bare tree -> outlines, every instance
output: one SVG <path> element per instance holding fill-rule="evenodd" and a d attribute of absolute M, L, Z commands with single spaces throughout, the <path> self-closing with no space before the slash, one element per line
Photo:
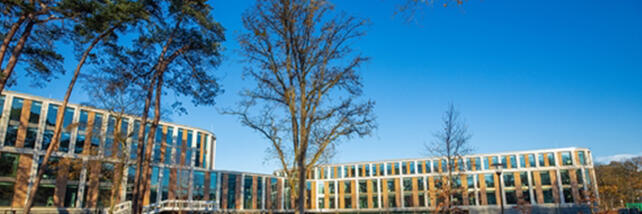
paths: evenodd
<path fill-rule="evenodd" d="M 456 167 L 457 160 L 462 160 L 463 156 L 472 152 L 472 148 L 470 144 L 470 139 L 472 135 L 468 133 L 468 129 L 466 123 L 460 118 L 460 114 L 456 109 L 454 104 L 450 104 L 448 108 L 443 115 L 442 120 L 442 129 L 434 134 L 435 140 L 430 143 L 425 145 L 427 151 L 446 160 L 446 175 L 444 183 L 441 190 L 442 194 L 438 194 L 442 197 L 444 205 L 439 207 L 444 211 L 449 213 L 453 210 L 452 196 L 458 191 L 454 184 Z"/>
<path fill-rule="evenodd" d="M 226 113 L 237 115 L 242 124 L 260 133 L 270 144 L 270 150 L 279 161 L 285 174 L 289 178 L 290 192 L 295 204 L 297 213 L 304 213 L 306 173 L 338 142 L 344 139 L 369 135 L 376 127 L 373 111 L 374 102 L 369 100 L 360 100 L 362 84 L 357 68 L 368 58 L 354 53 L 350 45 L 354 40 L 364 35 L 363 28 L 367 21 L 340 14 L 336 15 L 327 1 L 316 1 L 298 0 L 288 1 L 271 0 L 258 2 L 243 15 L 244 34 L 239 37 L 241 48 L 248 66 L 243 75 L 257 82 L 255 88 L 243 92 L 244 99 L 235 110 L 227 110 Z"/>
<path fill-rule="evenodd" d="M 444 7 L 460 7 L 468 0 L 404 0 L 402 4 L 398 5 L 394 13 L 395 15 L 400 16 L 405 20 L 403 21 L 410 22 L 415 21 L 423 15 L 423 12 L 426 8 L 435 6 Z"/>
<path fill-rule="evenodd" d="M 121 125 L 129 115 L 139 115 L 142 107 L 142 90 L 137 86 L 117 79 L 113 76 L 103 72 L 94 72 L 93 74 L 84 76 L 85 87 L 92 99 L 91 103 L 98 108 L 105 109 L 108 111 L 114 122 L 114 127 L 112 133 L 108 133 L 113 140 L 113 148 L 105 148 L 112 149 L 112 156 L 106 157 L 104 161 L 113 161 L 114 157 L 118 160 L 115 164 L 115 170 L 108 175 L 102 175 L 109 177 L 111 181 L 112 187 L 109 203 L 109 213 L 113 212 L 116 204 L 121 201 L 120 194 L 123 179 L 125 179 L 124 173 L 130 165 L 130 146 L 134 132 L 128 133 L 128 130 L 123 130 Z M 133 121 L 128 121 L 131 126 Z"/>

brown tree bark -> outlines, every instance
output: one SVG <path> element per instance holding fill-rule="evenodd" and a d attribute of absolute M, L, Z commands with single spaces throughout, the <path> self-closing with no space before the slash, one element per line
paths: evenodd
<path fill-rule="evenodd" d="M 0 65 L 2 64 L 5 55 L 11 40 L 17 31 L 24 21 L 26 17 L 25 16 L 21 16 L 18 21 L 15 22 L 11 27 L 9 31 L 5 37 L 3 41 L 2 46 L 0 46 Z"/>
<path fill-rule="evenodd" d="M 28 195 L 27 200 L 23 213 L 28 214 L 33 203 L 34 198 L 43 175 L 47 167 L 48 161 L 51 155 L 58 147 L 61 132 L 63 127 L 62 127 L 64 112 L 68 104 L 69 99 L 81 69 L 90 53 L 98 42 L 108 35 L 114 31 L 116 27 L 114 27 L 95 38 L 92 42 L 83 53 L 83 54 L 75 70 L 72 78 L 69 84 L 62 104 L 58 112 L 56 119 L 56 123 L 52 140 L 48 147 L 45 155 L 40 166 L 39 165 L 38 173 Z M 30 22 L 32 27 L 33 22 Z M 14 58 L 15 54 L 11 56 Z M 30 27 L 29 25 L 26 27 Z M 22 39 L 24 38 L 24 34 Z"/>
<path fill-rule="evenodd" d="M 0 77 L 0 93 L 3 91 L 17 63 L 19 57 L 24 47 L 24 45 L 28 39 L 35 23 L 32 19 L 27 24 L 23 33 L 13 50 L 6 67 L 2 70 L 2 74 Z"/>

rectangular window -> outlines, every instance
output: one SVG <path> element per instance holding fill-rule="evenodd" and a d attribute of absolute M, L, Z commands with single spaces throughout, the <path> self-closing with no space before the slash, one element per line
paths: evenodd
<path fill-rule="evenodd" d="M 425 163 L 426 171 L 425 169 L 426 173 L 431 173 L 431 162 L 430 160 L 426 160 Z"/>
<path fill-rule="evenodd" d="M 510 164 L 510 168 L 515 169 L 513 168 L 517 168 L 517 164 L 516 157 L 515 155 L 511 155 L 509 156 Z"/>
<path fill-rule="evenodd" d="M 538 156 L 539 167 L 544 167 L 545 165 L 544 155 L 541 153 L 539 153 Z"/>
<path fill-rule="evenodd" d="M 542 186 L 543 185 L 551 185 L 551 181 L 549 171 L 540 171 L 540 177 Z"/>
<path fill-rule="evenodd" d="M 545 189 L 547 190 L 543 190 L 543 193 L 544 203 L 553 203 L 554 199 L 553 201 L 553 193 L 552 189 Z"/>
<path fill-rule="evenodd" d="M 548 153 L 547 158 L 548 156 L 548 160 L 549 166 L 556 166 L 556 164 L 554 160 L 554 153 L 550 152 L 552 153 Z"/>
<path fill-rule="evenodd" d="M 507 173 L 503 174 L 504 184 L 505 187 L 515 187 L 515 181 L 514 176 L 511 171 Z"/>
<path fill-rule="evenodd" d="M 573 165 L 572 159 L 571 156 L 571 152 L 562 152 L 561 154 L 562 160 L 562 164 L 565 166 Z"/>
<path fill-rule="evenodd" d="M 517 204 L 517 195 L 515 191 L 516 190 L 506 190 L 505 192 L 506 200 L 506 204 Z"/>
<path fill-rule="evenodd" d="M 216 200 L 216 196 L 217 178 L 217 173 L 215 172 L 210 172 L 210 176 L 209 195 L 209 200 L 212 201 Z M 278 181 L 275 179 L 272 180 L 273 184 L 274 184 Z"/>
<path fill-rule="evenodd" d="M 386 163 L 385 168 L 386 166 L 386 175 L 391 175 L 395 174 L 393 172 L 393 168 L 392 163 Z"/>
<path fill-rule="evenodd" d="M 487 190 L 486 193 L 488 205 L 497 205 L 497 199 L 495 193 L 495 191 L 493 190 Z"/>
<path fill-rule="evenodd" d="M 72 128 L 70 125 L 72 124 L 73 116 L 75 109 L 68 106 L 65 110 L 63 118 L 63 131 L 61 137 L 60 144 L 58 148 L 60 152 L 68 152 L 69 150 L 70 139 Z M 96 132 L 97 135 L 101 132 Z"/>
<path fill-rule="evenodd" d="M 580 165 L 584 165 L 586 164 L 585 153 L 584 151 L 578 151 L 578 160 L 579 158 Z"/>
<path fill-rule="evenodd" d="M 489 173 L 490 174 L 484 174 L 484 177 L 487 189 L 488 188 L 494 188 L 494 178 L 493 174 Z"/>
<path fill-rule="evenodd" d="M 15 178 L 17 170 L 19 157 L 18 154 L 3 152 L 4 153 L 0 153 L 0 177 L 11 177 Z M 13 189 L 11 189 L 11 192 L 13 192 Z"/>
<path fill-rule="evenodd" d="M 24 101 L 24 100 L 20 98 L 14 97 L 11 105 L 9 121 L 5 138 L 4 146 L 16 146 L 17 134 L 20 124 L 20 117 Z"/>
<path fill-rule="evenodd" d="M 562 184 L 565 185 L 570 185 L 571 183 L 569 172 L 568 170 L 560 170 L 560 175 Z"/>
<path fill-rule="evenodd" d="M 488 157 L 484 157 L 483 160 L 483 168 L 484 170 L 488 170 L 489 168 L 489 162 Z"/>
<path fill-rule="evenodd" d="M 416 162 L 412 161 L 410 163 L 410 172 L 411 174 L 415 174 L 416 172 L 416 168 L 415 163 Z"/>
<path fill-rule="evenodd" d="M 536 167 L 536 163 L 535 156 L 534 154 L 528 154 L 529 163 L 530 167 Z"/>
<path fill-rule="evenodd" d="M 574 199 L 573 197 L 571 188 L 563 188 L 563 192 L 565 203 L 574 203 Z"/>
<path fill-rule="evenodd" d="M 524 155 L 520 155 L 520 158 L 519 163 L 521 164 L 519 164 L 521 168 L 525 168 L 526 166 L 525 162 L 526 158 L 526 154 L 522 154 Z"/>

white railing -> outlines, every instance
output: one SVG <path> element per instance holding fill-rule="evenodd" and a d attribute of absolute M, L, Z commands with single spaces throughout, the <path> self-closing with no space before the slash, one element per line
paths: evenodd
<path fill-rule="evenodd" d="M 215 210 L 215 201 L 204 201 L 182 200 L 165 200 L 158 203 L 151 204 L 147 206 L 143 207 L 143 213 L 148 213 L 148 214 L 164 212 L 165 211 L 177 211 L 181 210 L 186 211 L 211 211 Z"/>
<path fill-rule="evenodd" d="M 126 201 L 115 205 L 113 209 L 113 214 L 131 214 L 132 212 L 132 202 L 130 201 Z M 104 213 L 109 213 L 110 209 L 111 208 L 105 208 L 104 211 Z"/>

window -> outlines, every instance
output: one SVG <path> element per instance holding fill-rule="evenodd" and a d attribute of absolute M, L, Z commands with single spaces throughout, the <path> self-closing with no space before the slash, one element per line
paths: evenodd
<path fill-rule="evenodd" d="M 525 162 L 526 158 L 526 155 L 524 154 L 519 156 L 521 157 L 520 158 L 519 163 L 521 164 L 519 164 L 521 168 L 525 168 L 526 166 Z"/>
<path fill-rule="evenodd" d="M 18 154 L 3 152 L 1 153 L 0 154 L 0 177 L 16 177 L 16 172 L 18 164 L 19 157 Z M 11 189 L 11 192 L 13 192 L 13 189 Z"/>
<path fill-rule="evenodd" d="M 571 188 L 566 187 L 568 188 L 563 188 L 564 200 L 567 203 L 574 203 L 574 199 L 572 193 Z"/>
<path fill-rule="evenodd" d="M 481 159 L 480 157 L 476 157 L 475 160 L 475 169 L 477 170 L 481 170 Z"/>
<path fill-rule="evenodd" d="M 410 163 L 410 172 L 411 174 L 415 174 L 416 172 L 416 168 L 415 163 L 416 162 L 412 161 Z"/>
<path fill-rule="evenodd" d="M 578 151 L 578 158 L 581 165 L 585 165 L 586 164 L 585 153 L 584 151 Z"/>
<path fill-rule="evenodd" d="M 529 164 L 530 166 L 528 167 L 536 167 L 535 156 L 534 154 L 528 154 Z"/>
<path fill-rule="evenodd" d="M 544 167 L 545 165 L 544 155 L 541 153 L 539 153 L 538 156 L 539 163 L 539 167 Z"/>
<path fill-rule="evenodd" d="M 392 175 L 394 174 L 392 170 L 393 170 L 393 168 L 392 163 L 386 163 L 385 168 L 386 166 L 386 175 Z"/>
<path fill-rule="evenodd" d="M 503 175 L 504 182 L 504 186 L 507 187 L 515 187 L 515 182 L 514 175 L 510 172 Z"/>
<path fill-rule="evenodd" d="M 212 201 L 216 200 L 216 190 L 215 192 L 217 185 L 217 173 L 215 172 L 210 172 L 210 176 L 209 195 L 209 200 Z M 277 180 L 275 179 L 274 178 L 271 184 L 277 185 L 276 184 Z"/>
<path fill-rule="evenodd" d="M 484 157 L 483 160 L 483 168 L 484 170 L 488 170 L 489 168 L 489 164 L 488 166 L 489 162 L 488 157 Z"/>
<path fill-rule="evenodd" d="M 577 169 L 576 171 L 577 179 L 577 183 L 581 185 L 583 184 L 583 175 L 581 171 L 581 169 Z"/>
<path fill-rule="evenodd" d="M 494 188 L 494 178 L 493 174 L 489 174 L 491 173 L 487 174 L 484 174 L 484 177 L 487 189 L 488 188 Z"/>
<path fill-rule="evenodd" d="M 510 159 L 509 157 L 510 163 L 510 168 L 517 168 L 517 164 L 516 157 L 515 155 L 510 155 Z"/>
<path fill-rule="evenodd" d="M 424 173 L 424 166 L 425 166 L 423 161 L 417 161 L 417 172 L 420 173 Z"/>
<path fill-rule="evenodd" d="M 573 165 L 573 162 L 571 156 L 571 152 L 563 152 L 561 153 L 562 159 L 562 164 L 565 166 Z"/>
<path fill-rule="evenodd" d="M 562 184 L 565 185 L 570 185 L 571 183 L 569 172 L 568 170 L 560 170 L 560 175 Z"/>
<path fill-rule="evenodd" d="M 9 123 L 7 129 L 4 145 L 7 146 L 14 146 L 16 145 L 17 135 L 18 129 L 20 125 L 20 117 L 24 101 L 24 100 L 20 98 L 14 97 L 13 100 L 10 111 Z"/>
<path fill-rule="evenodd" d="M 517 204 L 517 196 L 515 190 L 506 190 L 505 192 L 506 200 L 506 204 Z"/>
<path fill-rule="evenodd" d="M 228 176 L 228 186 L 227 191 L 228 189 L 227 196 L 227 203 L 226 208 L 230 209 L 234 209 L 235 208 L 236 200 L 235 202 L 236 197 L 236 193 L 235 195 L 236 189 L 236 176 L 238 175 L 230 174 Z M 286 204 L 288 204 L 289 200 L 286 200 L 290 197 L 285 197 L 286 201 Z M 290 191 L 289 190 L 285 192 L 287 193 L 286 194 Z"/>
<path fill-rule="evenodd" d="M 426 169 L 425 168 L 426 173 L 431 173 L 431 162 L 430 160 L 426 160 L 425 163 L 425 167 Z"/>
<path fill-rule="evenodd" d="M 431 163 L 433 163 L 433 171 L 435 172 L 439 172 L 440 170 L 439 164 L 439 160 L 435 160 Z"/>
<path fill-rule="evenodd" d="M 496 197 L 495 192 L 494 190 L 488 190 L 487 189 L 486 194 L 488 205 L 497 205 L 497 201 Z"/>
<path fill-rule="evenodd" d="M 544 185 L 551 185 L 551 182 L 550 175 L 548 171 L 541 171 L 540 174 L 541 184 Z"/>
<path fill-rule="evenodd" d="M 250 176 L 246 176 L 245 178 L 244 176 L 243 191 L 243 199 L 244 197 L 243 204 L 245 209 L 251 209 L 252 207 L 252 192 L 253 178 Z"/>
<path fill-rule="evenodd" d="M 403 178 L 403 190 L 406 191 L 412 191 L 412 182 L 411 178 Z"/>
<path fill-rule="evenodd" d="M 552 153 L 548 153 L 547 155 L 548 159 L 548 162 L 549 166 L 556 166 L 556 164 L 554 160 L 554 153 L 550 152 Z"/>
<path fill-rule="evenodd" d="M 552 189 L 545 189 L 547 190 L 543 190 L 544 203 L 553 203 L 553 194 Z"/>
<path fill-rule="evenodd" d="M 32 148 L 32 150 L 35 146 L 37 133 L 38 133 L 38 126 L 40 115 L 42 104 L 41 102 L 33 101 L 31 105 L 29 118 L 27 128 L 27 132 L 26 137 L 24 143 L 24 148 Z"/>
<path fill-rule="evenodd" d="M 63 118 L 63 131 L 61 137 L 60 144 L 58 148 L 60 152 L 68 152 L 69 150 L 70 138 L 72 129 L 70 125 L 72 124 L 73 116 L 75 109 L 68 106 L 65 110 Z M 94 135 L 99 135 L 100 131 L 96 131 Z"/>

